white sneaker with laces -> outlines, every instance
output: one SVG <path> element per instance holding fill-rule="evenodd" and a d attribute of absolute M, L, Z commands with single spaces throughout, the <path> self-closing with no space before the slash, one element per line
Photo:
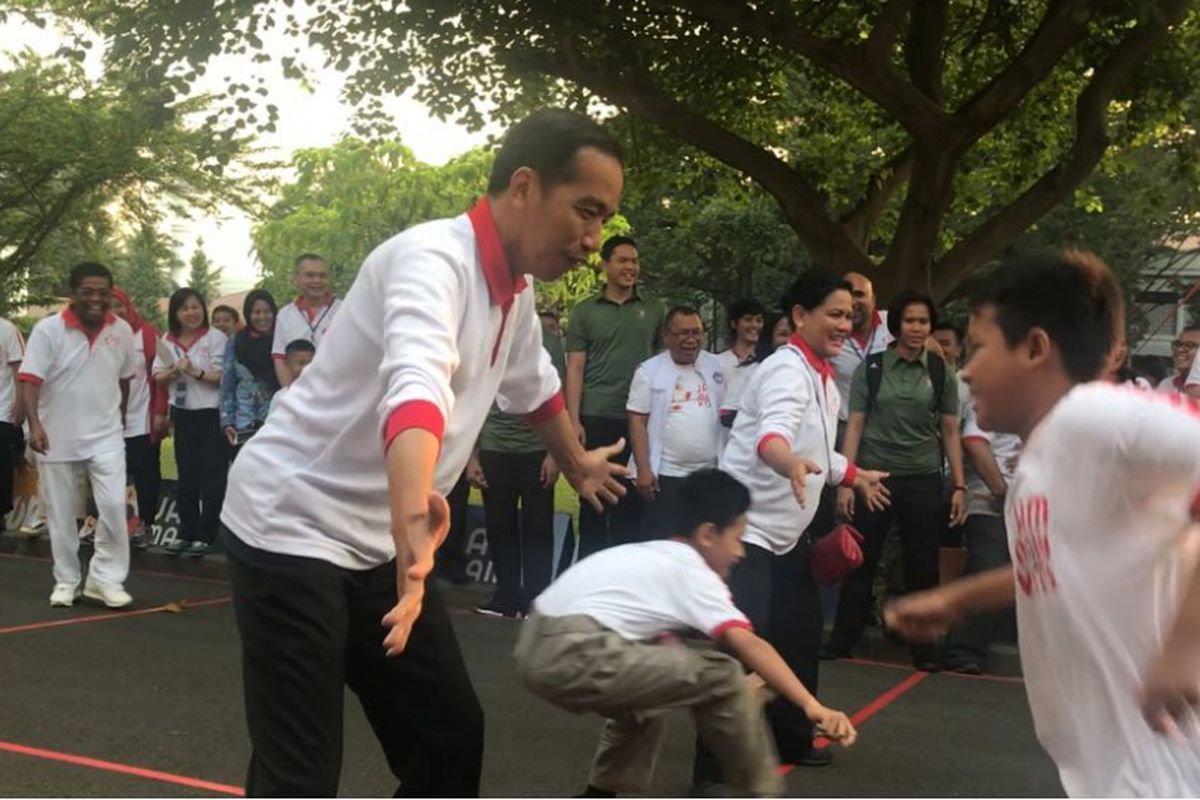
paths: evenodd
<path fill-rule="evenodd" d="M 106 585 L 94 582 L 89 578 L 85 583 L 83 595 L 88 598 L 102 602 L 106 607 L 115 609 L 125 607 L 131 604 L 133 600 L 132 596 L 120 585 Z"/>
<path fill-rule="evenodd" d="M 51 607 L 58 607 L 63 608 L 72 607 L 81 593 L 76 585 L 65 584 L 56 584 L 49 599 Z"/>

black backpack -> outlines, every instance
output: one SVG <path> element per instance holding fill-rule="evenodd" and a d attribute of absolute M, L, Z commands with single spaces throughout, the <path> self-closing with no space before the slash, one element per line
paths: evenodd
<path fill-rule="evenodd" d="M 929 373 L 933 391 L 930 410 L 936 424 L 944 410 L 943 402 L 946 378 L 946 363 L 943 358 L 934 354 L 928 354 L 927 360 Z M 876 409 L 877 398 L 883 375 L 883 351 L 869 355 L 866 360 L 867 377 L 867 416 L 870 417 Z M 935 429 L 939 430 L 940 439 L 940 429 L 935 423 Z"/>

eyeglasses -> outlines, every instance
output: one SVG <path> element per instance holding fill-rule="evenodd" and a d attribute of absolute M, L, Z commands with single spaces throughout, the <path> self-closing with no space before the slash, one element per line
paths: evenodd
<path fill-rule="evenodd" d="M 1195 351 L 1200 347 L 1200 343 L 1192 341 L 1178 340 L 1178 339 L 1171 342 L 1171 348 L 1174 350 L 1180 350 Z"/>
<path fill-rule="evenodd" d="M 698 339 L 704 336 L 704 329 L 686 329 L 684 330 L 668 330 L 668 333 L 673 336 L 683 339 Z"/>

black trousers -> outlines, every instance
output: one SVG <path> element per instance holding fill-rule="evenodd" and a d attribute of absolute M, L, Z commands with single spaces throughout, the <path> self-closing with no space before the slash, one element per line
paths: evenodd
<path fill-rule="evenodd" d="M 434 576 L 456 583 L 462 583 L 471 581 L 467 571 L 468 522 L 470 485 L 464 472 L 446 498 L 450 511 L 450 525 L 446 540 L 438 549 L 435 560 Z"/>
<path fill-rule="evenodd" d="M 1015 628 L 1014 612 L 1012 608 L 973 615 L 964 620 L 952 630 L 948 638 L 947 663 L 953 665 L 972 663 L 985 666 L 991 643 Z M 1010 558 L 1004 517 L 972 513 L 967 518 L 963 527 L 966 546 L 968 553 L 964 576 L 977 574 L 1010 563 Z"/>
<path fill-rule="evenodd" d="M 891 506 L 881 511 L 870 511 L 859 497 L 856 503 L 853 524 L 864 537 L 862 565 L 844 579 L 840 593 L 836 620 L 828 642 L 832 650 L 849 650 L 857 644 L 866 625 L 871 603 L 873 583 L 885 538 L 894 520 L 898 523 L 902 549 L 905 591 L 909 593 L 931 588 L 937 584 L 939 576 L 939 552 L 947 532 L 949 511 L 942 476 L 937 474 L 888 478 L 885 483 L 891 494 Z M 914 660 L 926 661 L 933 651 L 930 647 L 913 647 Z"/>
<path fill-rule="evenodd" d="M 630 482 L 625 482 L 626 494 L 617 505 L 607 507 L 603 513 L 597 513 L 587 501 L 580 500 L 579 543 L 578 558 L 583 558 L 606 547 L 640 540 L 640 523 L 642 508 L 639 497 Z M 581 417 L 585 433 L 587 450 L 610 445 L 624 437 L 626 445 L 621 454 L 609 460 L 624 465 L 628 463 L 631 453 L 627 419 L 623 418 L 591 417 Z"/>
<path fill-rule="evenodd" d="M 400 783 L 396 796 L 459 797 L 478 796 L 483 746 L 483 716 L 435 582 L 427 581 L 422 613 L 414 625 L 403 655 L 386 657 L 380 620 L 397 603 L 395 562 L 364 571 L 344 570 L 322 560 L 270 553 L 250 547 L 225 530 L 236 617 L 241 640 L 245 709 L 252 749 L 246 789 L 249 796 L 336 796 L 342 761 L 344 685 L 355 693 L 384 751 L 389 767 Z"/>
<path fill-rule="evenodd" d="M 161 487 L 160 442 L 151 443 L 151 437 L 147 435 L 125 438 L 127 483 L 132 484 L 136 490 L 139 520 L 148 529 L 153 525 L 158 509 Z"/>
<path fill-rule="evenodd" d="M 19 440 L 18 429 L 9 422 L 0 421 L 0 528 L 3 528 L 3 519 L 13 508 L 13 498 L 16 467 L 18 463 L 17 448 Z"/>
<path fill-rule="evenodd" d="M 497 587 L 491 603 L 501 609 L 524 612 L 535 597 L 549 585 L 552 573 L 554 486 L 543 487 L 540 480 L 541 467 L 547 452 L 511 453 L 480 451 L 479 458 L 488 486 L 483 493 L 487 535 L 497 579 Z"/>
<path fill-rule="evenodd" d="M 176 501 L 180 522 L 180 539 L 186 542 L 200 541 L 210 544 L 214 543 L 219 527 L 219 516 L 224 500 L 228 468 L 228 443 L 221 430 L 218 409 L 189 410 L 172 407 L 171 416 L 174 423 L 175 453 L 178 469 Z"/>
<path fill-rule="evenodd" d="M 818 690 L 820 644 L 823 626 L 823 616 L 819 593 L 811 572 L 811 544 L 806 536 L 788 553 L 779 555 L 753 544 L 745 544 L 745 555 L 731 573 L 729 584 L 734 602 L 748 617 L 756 633 L 773 645 L 784 660 L 810 692 L 816 695 Z M 765 709 L 781 763 L 795 763 L 808 754 L 812 747 L 812 724 L 801 710 L 785 698 L 779 697 L 770 702 Z M 698 738 L 693 774 L 694 783 L 721 780 L 719 762 Z"/>

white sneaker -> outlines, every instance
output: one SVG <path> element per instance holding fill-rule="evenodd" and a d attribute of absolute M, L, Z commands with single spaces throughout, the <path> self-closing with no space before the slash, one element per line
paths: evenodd
<path fill-rule="evenodd" d="M 83 596 L 101 602 L 108 608 L 122 608 L 131 604 L 133 600 L 132 596 L 120 585 L 111 586 L 92 581 L 90 577 L 84 585 Z"/>
<path fill-rule="evenodd" d="M 76 585 L 68 584 L 56 584 L 49 599 L 51 607 L 59 607 L 64 608 L 73 606 L 76 600 L 80 595 L 80 591 Z"/>

